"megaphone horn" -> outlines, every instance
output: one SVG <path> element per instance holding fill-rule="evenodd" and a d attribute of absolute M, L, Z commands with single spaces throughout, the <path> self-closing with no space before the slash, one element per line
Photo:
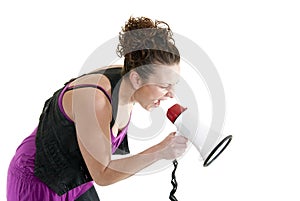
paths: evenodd
<path fill-rule="evenodd" d="M 206 167 L 212 163 L 226 148 L 232 140 L 232 135 L 229 135 L 222 140 L 218 144 L 218 139 L 214 140 L 209 139 L 209 132 L 201 132 L 201 129 L 197 129 L 202 125 L 199 126 L 199 122 L 195 120 L 197 120 L 197 114 L 192 110 L 187 110 L 189 109 L 178 104 L 174 104 L 173 106 L 168 109 L 167 114 L 168 119 L 176 126 L 179 133 L 189 139 L 192 143 L 197 149 L 200 153 L 201 156 L 204 161 L 203 166 Z M 218 132 L 217 135 L 221 135 Z"/>

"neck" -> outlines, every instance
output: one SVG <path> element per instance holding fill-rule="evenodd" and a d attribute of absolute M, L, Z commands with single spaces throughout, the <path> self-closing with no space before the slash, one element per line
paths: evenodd
<path fill-rule="evenodd" d="M 127 77 L 123 77 L 121 81 L 119 93 L 119 106 L 132 106 L 134 103 L 135 102 L 133 96 L 135 90 L 132 86 L 128 78 Z"/>

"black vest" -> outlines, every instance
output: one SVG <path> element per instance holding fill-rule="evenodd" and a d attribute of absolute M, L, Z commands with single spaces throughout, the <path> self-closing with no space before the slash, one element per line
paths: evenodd
<path fill-rule="evenodd" d="M 63 88 L 61 88 L 54 93 L 52 97 L 45 102 L 43 110 L 40 116 L 36 139 L 36 150 L 34 174 L 50 188 L 59 195 L 61 195 L 72 189 L 92 180 L 79 148 L 77 140 L 75 126 L 73 122 L 68 121 L 59 109 L 58 100 L 59 95 Z M 112 94 L 119 94 L 117 93 L 113 93 L 114 90 L 118 90 L 118 82 L 121 78 L 121 68 L 115 68 L 111 69 L 103 70 L 92 73 L 100 73 L 106 75 L 110 81 L 112 89 Z M 129 153 L 127 134 L 123 141 L 114 154 L 125 154 Z M 117 102 L 118 98 L 113 98 L 112 106 L 113 108 L 113 118 L 117 111 Z M 111 124 L 111 128 L 114 123 L 114 118 Z M 64 85 L 74 80 L 72 79 Z"/>

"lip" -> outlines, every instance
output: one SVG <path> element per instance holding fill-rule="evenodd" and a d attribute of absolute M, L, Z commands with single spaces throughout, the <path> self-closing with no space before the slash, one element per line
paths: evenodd
<path fill-rule="evenodd" d="M 159 107 L 160 103 L 161 100 L 159 98 L 157 101 L 156 99 L 153 103 L 155 107 Z"/>

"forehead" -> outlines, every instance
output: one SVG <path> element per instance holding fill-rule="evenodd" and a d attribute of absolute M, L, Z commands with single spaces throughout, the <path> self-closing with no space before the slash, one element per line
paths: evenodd
<path fill-rule="evenodd" d="M 173 84 L 177 83 L 180 77 L 180 66 L 179 64 L 176 64 L 172 65 L 159 65 L 155 66 L 154 74 L 150 75 L 148 80 L 149 82 L 158 83 L 164 83 Z"/>

